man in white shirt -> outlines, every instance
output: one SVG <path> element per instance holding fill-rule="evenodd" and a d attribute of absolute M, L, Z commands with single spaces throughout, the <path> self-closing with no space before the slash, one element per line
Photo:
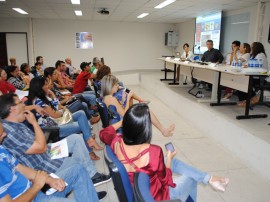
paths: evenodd
<path fill-rule="evenodd" d="M 72 61 L 71 58 L 67 58 L 65 59 L 66 67 L 66 72 L 70 77 L 74 79 L 74 74 L 79 74 L 81 71 L 77 68 L 72 65 Z"/>
<path fill-rule="evenodd" d="M 240 49 L 239 51 L 241 43 L 240 41 L 233 41 L 231 47 L 232 48 L 232 52 L 227 54 L 226 59 L 226 65 L 231 65 L 234 58 L 236 61 L 236 58 L 240 58 L 241 56 Z"/>

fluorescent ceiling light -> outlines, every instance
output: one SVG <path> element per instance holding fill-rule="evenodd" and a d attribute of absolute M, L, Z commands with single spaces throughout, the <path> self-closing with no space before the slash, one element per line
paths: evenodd
<path fill-rule="evenodd" d="M 82 16 L 82 11 L 80 10 L 75 10 L 75 14 L 78 16 Z"/>
<path fill-rule="evenodd" d="M 241 22 L 235 22 L 230 24 L 246 24 L 250 22 L 248 21 L 243 21 Z"/>
<path fill-rule="evenodd" d="M 2 2 L 7 0 L 1 0 L 0 1 L 0 2 L 3 1 Z"/>
<path fill-rule="evenodd" d="M 23 10 L 19 8 L 11 8 L 14 10 L 22 14 L 29 14 Z"/>
<path fill-rule="evenodd" d="M 80 4 L 80 0 L 71 0 L 71 3 L 74 4 Z"/>
<path fill-rule="evenodd" d="M 148 15 L 150 14 L 148 13 L 143 13 L 140 15 L 136 17 L 139 18 L 143 18 Z"/>
<path fill-rule="evenodd" d="M 167 0 L 163 2 L 155 7 L 155 8 L 160 9 L 176 1 L 177 0 Z"/>

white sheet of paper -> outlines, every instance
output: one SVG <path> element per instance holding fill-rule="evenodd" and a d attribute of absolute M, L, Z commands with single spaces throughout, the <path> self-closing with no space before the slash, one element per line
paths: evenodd
<path fill-rule="evenodd" d="M 71 92 L 67 91 L 64 91 L 60 92 L 62 95 L 71 94 Z"/>
<path fill-rule="evenodd" d="M 23 91 L 16 89 L 15 94 L 19 97 L 20 101 L 23 97 L 28 96 L 29 92 L 30 91 Z"/>
<path fill-rule="evenodd" d="M 50 195 L 56 192 L 58 190 L 53 189 L 55 188 L 50 188 L 50 189 L 46 191 L 46 195 Z M 54 178 L 58 179 L 59 177 L 53 173 L 52 173 L 49 175 L 53 178 Z M 68 186 L 68 185 L 65 181 L 66 186 Z"/>
<path fill-rule="evenodd" d="M 184 64 L 188 64 L 190 62 L 188 61 L 184 61 Z"/>
<path fill-rule="evenodd" d="M 166 57 L 166 60 L 170 60 L 172 58 L 170 57 Z"/>
<path fill-rule="evenodd" d="M 211 63 L 210 62 L 209 67 L 216 67 L 217 64 L 215 63 Z"/>
<path fill-rule="evenodd" d="M 62 140 L 51 144 L 50 155 L 51 155 L 51 159 L 57 159 L 67 157 L 69 155 L 67 141 L 68 140 L 64 139 Z"/>
<path fill-rule="evenodd" d="M 174 58 L 174 61 L 180 61 L 180 58 Z"/>

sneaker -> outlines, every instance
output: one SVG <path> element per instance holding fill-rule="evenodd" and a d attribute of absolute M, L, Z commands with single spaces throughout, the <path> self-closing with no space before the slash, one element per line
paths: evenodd
<path fill-rule="evenodd" d="M 98 197 L 99 201 L 103 201 L 103 199 L 105 199 L 107 195 L 107 192 L 105 191 L 100 191 L 102 192 L 97 192 Z"/>
<path fill-rule="evenodd" d="M 102 173 L 99 173 L 97 172 L 92 179 L 92 181 L 94 185 L 94 186 L 98 186 L 100 185 L 108 182 L 111 181 L 111 177 L 110 175 L 106 175 Z"/>

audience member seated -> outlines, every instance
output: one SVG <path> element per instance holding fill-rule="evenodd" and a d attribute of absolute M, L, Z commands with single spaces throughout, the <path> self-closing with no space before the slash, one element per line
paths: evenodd
<path fill-rule="evenodd" d="M 12 57 L 8 60 L 10 61 L 10 66 L 14 66 L 18 67 L 16 63 L 16 58 Z"/>
<path fill-rule="evenodd" d="M 101 67 L 100 67 L 97 73 L 97 76 L 94 82 L 95 87 L 96 85 L 97 92 L 100 96 L 101 90 L 101 81 L 103 77 L 107 75 L 111 75 L 111 68 L 105 65 Z M 125 107 L 127 102 L 127 97 L 128 93 L 123 85 L 123 83 L 118 81 L 119 86 L 118 91 L 112 96 L 116 97 L 116 98 L 123 107 Z M 134 93 L 133 94 L 130 100 L 130 105 L 134 104 L 133 103 L 133 100 L 136 100 L 141 103 L 143 102 L 148 104 L 151 102 L 148 100 L 144 100 L 139 97 L 139 96 Z M 120 87 L 121 85 L 121 89 Z M 129 89 L 128 90 L 129 92 Z"/>
<path fill-rule="evenodd" d="M 21 68 L 21 71 L 24 75 L 25 80 L 27 80 L 30 85 L 30 83 L 31 79 L 35 77 L 34 76 L 31 72 L 31 70 L 29 64 L 25 63 L 23 63 L 20 68 Z"/>
<path fill-rule="evenodd" d="M 60 105 L 59 100 L 55 96 L 53 92 L 49 90 L 46 80 L 43 78 L 35 78 L 31 80 L 29 92 L 28 101 L 29 105 L 33 104 L 39 106 L 45 110 L 46 114 L 53 118 L 61 118 L 66 108 Z M 62 138 L 71 135 L 75 133 L 80 133 L 82 132 L 85 143 L 91 156 L 92 149 L 99 150 L 103 149 L 95 140 L 92 136 L 92 130 L 90 124 L 87 120 L 87 118 L 84 111 L 80 110 L 72 114 L 73 122 L 58 126 L 60 127 L 59 136 Z M 47 117 L 43 117 L 39 114 L 36 114 L 36 116 L 38 123 L 42 128 L 49 125 Z M 93 152 L 92 155 L 93 157 Z"/>
<path fill-rule="evenodd" d="M 43 56 L 37 56 L 36 58 L 36 62 L 39 62 L 41 65 L 42 72 L 45 70 L 46 66 L 44 64 L 44 60 Z"/>
<path fill-rule="evenodd" d="M 82 70 L 80 74 L 76 78 L 73 90 L 73 94 L 83 93 L 85 91 L 89 91 L 88 82 L 89 81 L 91 82 L 93 78 L 94 78 L 92 73 L 90 73 L 90 67 L 91 61 L 90 63 L 84 62 L 83 61 L 80 65 L 81 70 Z"/>
<path fill-rule="evenodd" d="M 11 84 L 6 81 L 7 79 L 7 75 L 5 71 L 6 70 L 0 69 L 0 91 L 4 94 L 10 93 L 14 93 L 16 90 L 16 88 Z"/>
<path fill-rule="evenodd" d="M 19 71 L 18 67 L 14 66 L 9 66 L 8 69 L 7 76 L 8 74 L 8 79 L 7 81 L 11 84 L 17 89 L 22 90 L 27 89 L 29 86 L 29 81 L 26 81 L 28 80 L 24 78 L 24 74 L 23 73 Z"/>
<path fill-rule="evenodd" d="M 34 66 L 31 68 L 31 72 L 34 76 L 35 77 L 39 77 L 44 75 L 44 72 L 41 67 L 41 63 L 40 62 L 36 62 Z"/>
<path fill-rule="evenodd" d="M 104 76 L 101 82 L 101 98 L 102 96 L 104 102 L 109 109 L 110 104 L 111 105 L 115 106 L 118 114 L 122 117 L 123 117 L 130 106 L 130 102 L 129 102 L 134 93 L 135 92 L 131 91 L 127 94 L 127 101 L 125 106 L 120 103 L 114 95 L 118 90 L 119 87 L 118 80 L 115 76 L 111 75 L 106 75 L 108 76 Z M 152 123 L 166 138 L 166 136 L 170 136 L 172 135 L 175 128 L 174 124 L 171 125 L 167 128 L 163 127 L 163 126 L 152 111 L 150 111 Z"/>
<path fill-rule="evenodd" d="M 210 184 L 215 190 L 224 191 L 229 181 L 229 179 L 216 176 L 211 176 L 194 168 L 175 158 L 176 151 L 168 151 L 166 157 L 165 161 L 162 150 L 158 145 L 151 144 L 152 132 L 151 120 L 152 116 L 149 107 L 145 104 L 135 104 L 129 108 L 124 117 L 121 124 L 121 121 L 100 131 L 100 138 L 105 144 L 110 145 L 118 158 L 124 165 L 129 175 L 131 183 L 133 183 L 135 172 L 143 172 L 149 175 L 150 181 L 150 191 L 155 200 L 181 199 L 181 201 L 185 201 L 190 196 L 195 202 L 197 197 L 197 184 L 202 183 L 205 185 Z M 123 131 L 123 135 L 116 135 L 116 130 L 122 125 Z M 182 175 L 173 180 L 172 174 Z"/>
<path fill-rule="evenodd" d="M 89 157 L 89 153 L 81 136 L 76 134 L 71 135 L 65 138 L 67 142 L 68 150 L 70 154 L 68 157 L 57 159 L 51 159 L 50 153 L 46 144 L 45 136 L 37 122 L 35 117 L 31 112 L 26 110 L 24 105 L 15 94 L 7 94 L 0 97 L 0 107 L 1 105 L 0 117 L 2 121 L 4 129 L 7 134 L 2 144 L 20 163 L 28 167 L 38 170 L 43 170 L 49 173 L 54 173 L 59 176 L 64 170 L 68 170 L 71 165 L 82 165 L 87 171 L 95 186 L 107 182 L 111 179 L 110 176 L 98 173 L 93 162 Z M 32 125 L 34 132 L 22 123 L 25 121 Z M 72 176 L 74 171 L 70 170 L 69 175 Z M 76 176 L 75 172 L 73 176 Z"/>
<path fill-rule="evenodd" d="M 99 192 L 99 198 L 94 188 L 93 184 L 84 166 L 77 164 L 70 165 L 65 169 L 63 169 L 57 173 L 59 179 L 50 177 L 45 171 L 32 169 L 23 165 L 15 158 L 2 146 L 0 146 L 0 176 L 1 180 L 0 187 L 0 201 L 24 201 L 45 202 L 62 201 L 71 202 L 75 200 L 79 202 L 93 201 L 97 202 L 106 196 L 106 192 Z M 50 195 L 44 194 L 41 190 L 45 184 L 46 184 L 58 191 Z M 6 135 L 1 122 L 0 123 L 0 144 Z M 73 197 L 66 198 L 70 192 L 73 192 Z"/>
<path fill-rule="evenodd" d="M 99 68 L 103 66 L 103 65 L 99 58 L 98 57 L 94 57 L 93 60 L 93 65 L 90 70 L 92 74 L 96 75 L 98 70 L 99 70 Z"/>
<path fill-rule="evenodd" d="M 190 44 L 186 43 L 183 45 L 183 49 L 184 51 L 181 56 L 181 60 L 184 61 L 189 60 L 193 60 L 194 54 L 193 56 L 193 52 L 189 50 L 189 45 Z M 177 70 L 177 75 L 176 80 L 179 81 L 180 71 L 180 65 L 178 65 Z"/>
<path fill-rule="evenodd" d="M 75 79 L 76 75 L 77 75 L 81 72 L 80 69 L 77 68 L 72 65 L 72 61 L 71 58 L 67 58 L 65 59 L 66 67 L 66 73 L 73 79 Z"/>
<path fill-rule="evenodd" d="M 83 107 L 81 108 L 84 110 L 87 117 L 89 120 L 91 117 L 90 123 L 93 124 L 97 123 L 100 119 L 100 118 L 96 111 L 95 110 L 97 109 L 96 104 L 96 98 L 95 93 L 90 91 L 86 91 L 82 93 L 73 95 L 66 90 L 59 90 L 57 86 L 56 82 L 58 78 L 58 73 L 54 67 L 47 67 L 44 72 L 44 76 L 47 82 L 48 86 L 49 89 L 53 91 L 60 102 L 60 104 L 64 105 L 71 100 L 74 96 L 79 98 L 82 103 Z"/>
<path fill-rule="evenodd" d="M 63 61 L 59 60 L 58 60 L 55 65 L 55 67 L 58 73 L 58 77 L 57 82 L 59 86 L 58 87 L 58 88 L 63 89 L 65 89 L 72 90 L 72 89 L 74 85 L 74 81 L 68 77 L 68 76 L 65 71 L 66 71 L 65 63 Z"/>

